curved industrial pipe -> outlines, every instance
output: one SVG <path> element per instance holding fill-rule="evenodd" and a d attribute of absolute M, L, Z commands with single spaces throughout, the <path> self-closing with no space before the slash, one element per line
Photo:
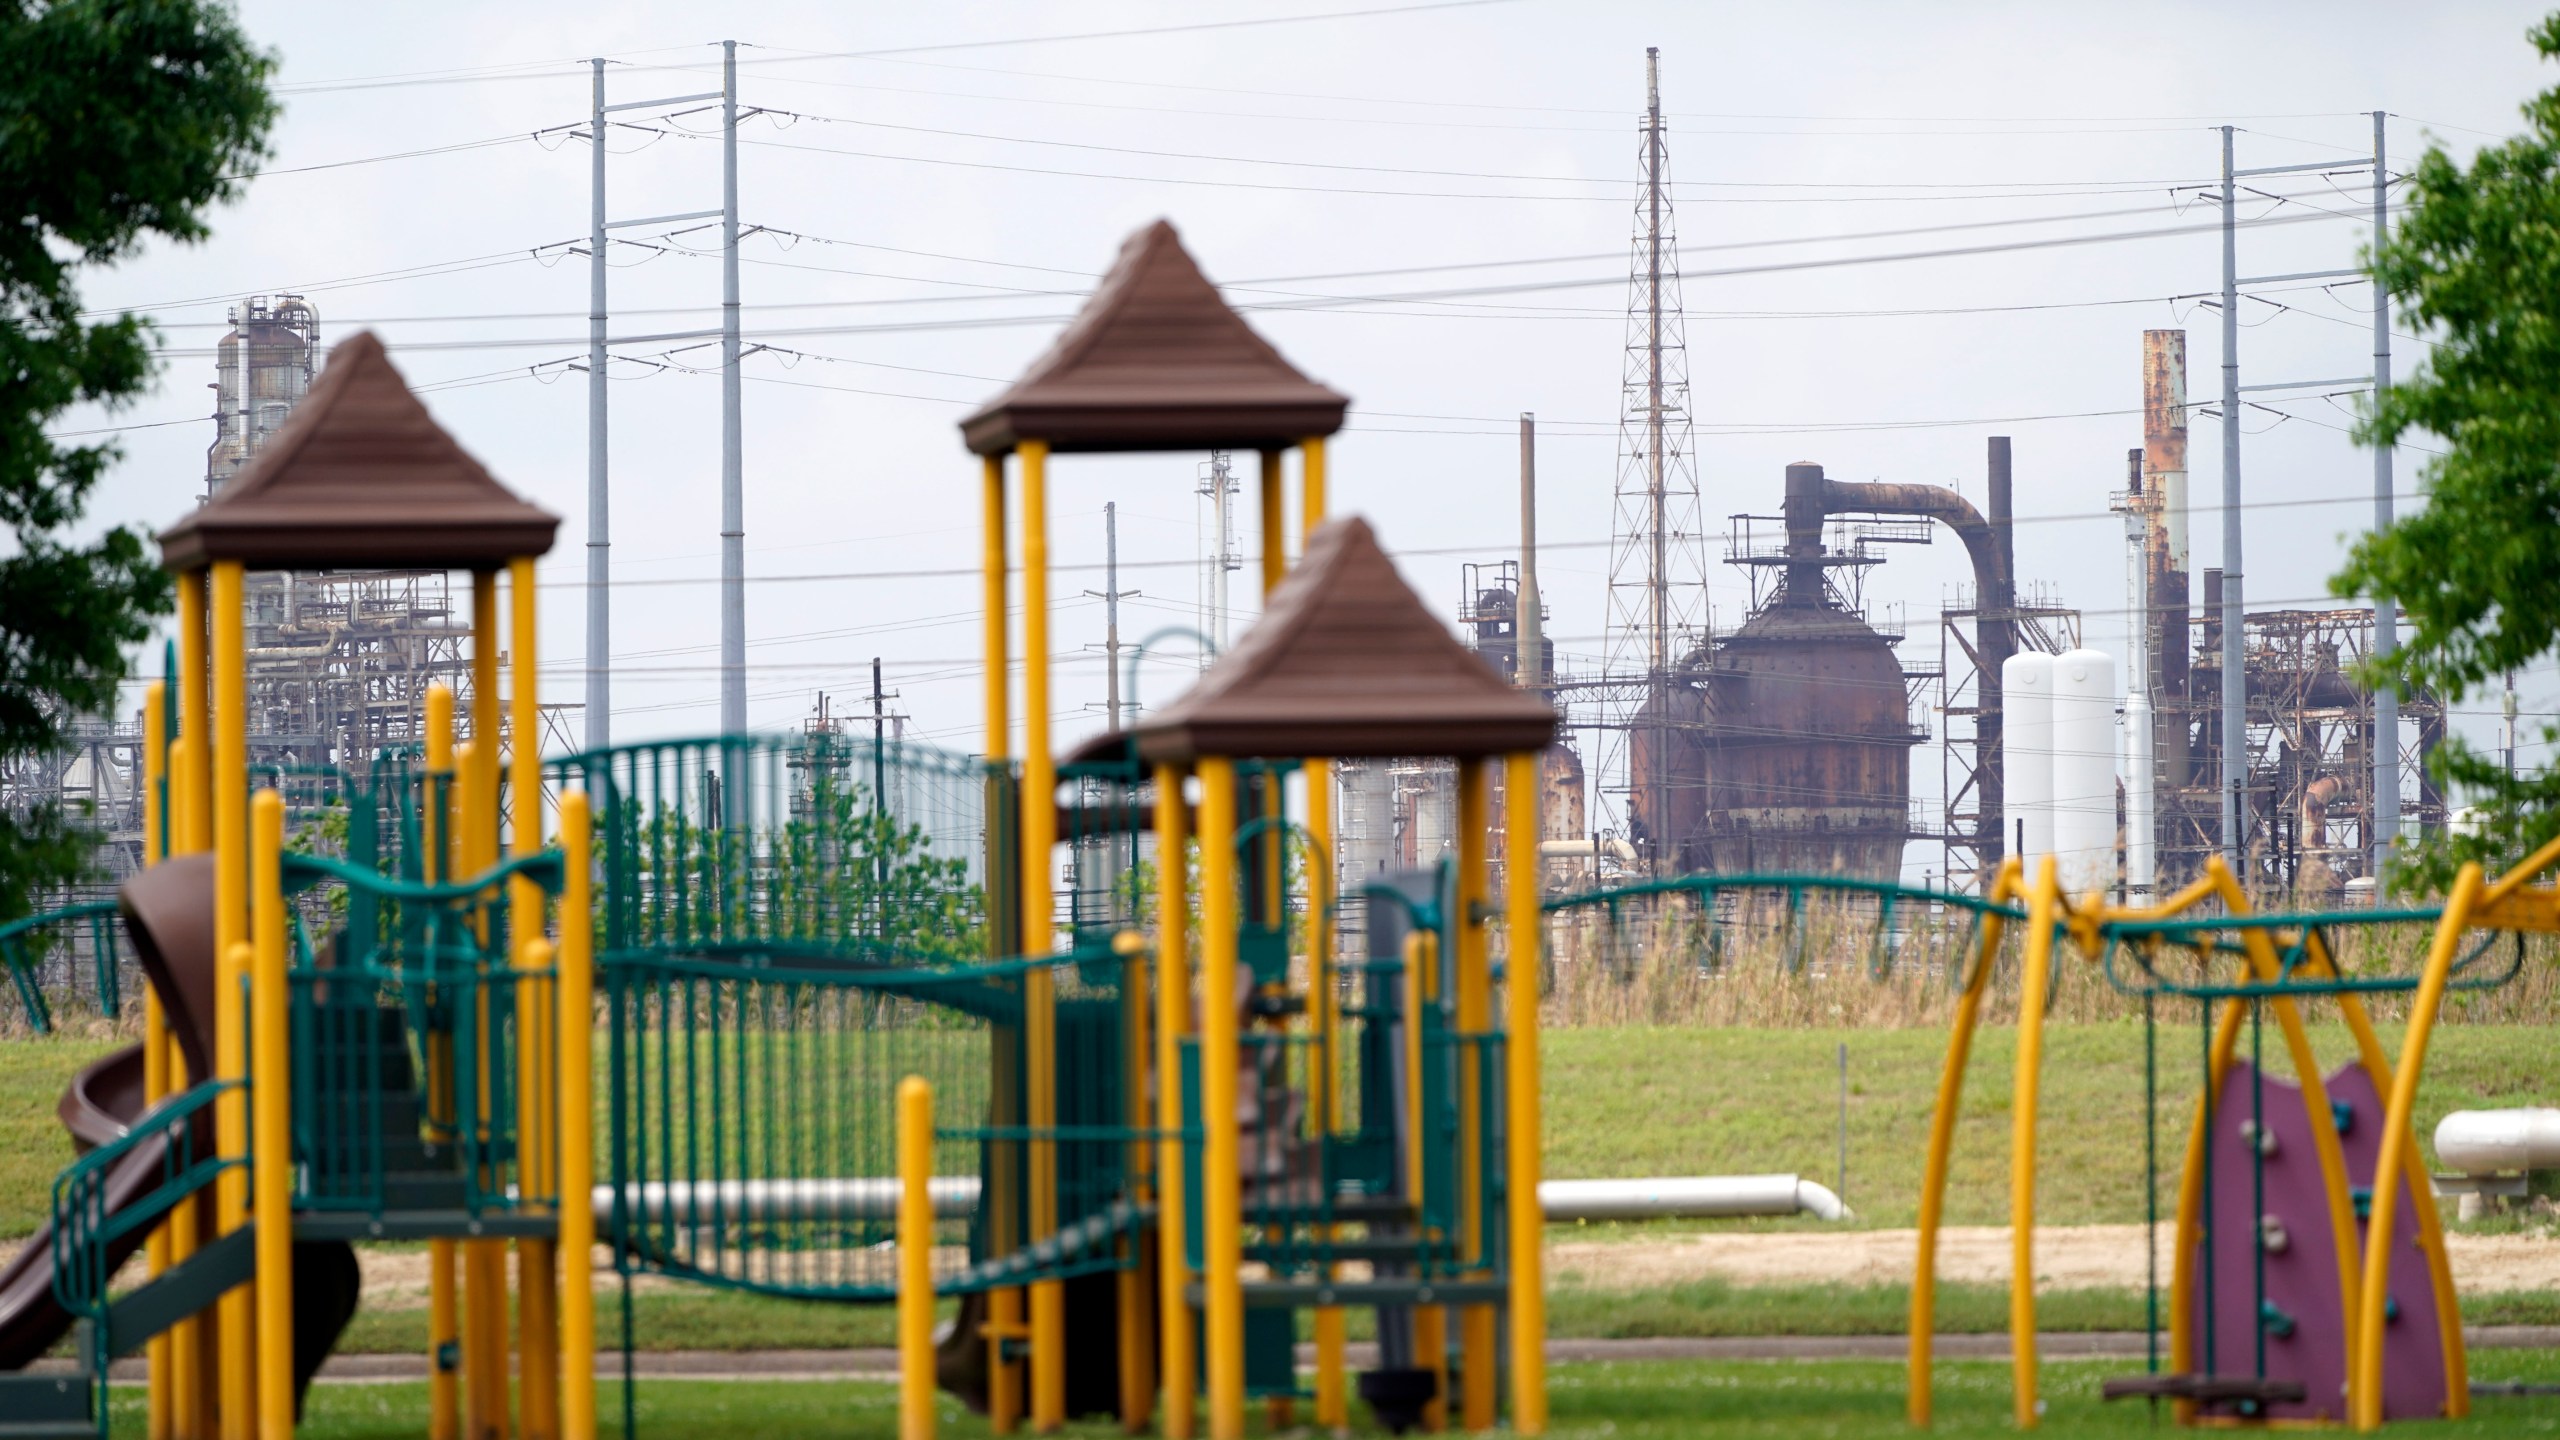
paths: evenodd
<path fill-rule="evenodd" d="M 1999 752 L 2002 695 L 2000 669 L 2016 646 L 2014 548 L 2009 531 L 2010 453 L 2008 437 L 1991 437 L 1989 455 L 1991 519 L 1950 488 L 1919 484 L 1842 482 L 1827 479 L 1819 464 L 1801 463 L 1787 466 L 1784 514 L 1790 555 L 1808 561 L 1806 580 L 1817 587 L 1822 524 L 1829 515 L 1848 513 L 1909 515 L 1945 523 L 1965 545 L 1975 574 L 1978 705 L 1975 732 L 1975 768 L 1979 818 L 1975 839 L 1981 871 L 1988 876 L 2005 852 Z M 1796 567 L 1789 567 L 1789 588 L 1800 583 Z"/>

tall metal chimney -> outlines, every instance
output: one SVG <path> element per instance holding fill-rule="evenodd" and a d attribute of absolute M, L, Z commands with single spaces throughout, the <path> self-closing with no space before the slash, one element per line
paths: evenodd
<path fill-rule="evenodd" d="M 2182 330 L 2147 330 L 2143 337 L 2143 465 L 2148 493 L 2146 654 L 2150 670 L 2157 732 L 2155 747 L 2165 785 L 2174 792 L 2194 782 L 2189 742 L 2191 632 L 2188 515 L 2186 333 Z"/>

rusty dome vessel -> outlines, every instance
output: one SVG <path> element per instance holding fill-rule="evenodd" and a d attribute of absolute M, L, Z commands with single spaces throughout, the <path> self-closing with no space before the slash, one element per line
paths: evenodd
<path fill-rule="evenodd" d="M 1903 672 L 1891 639 L 1867 623 L 1834 573 L 1881 562 L 1863 546 L 1826 548 L 1823 520 L 1850 493 L 1884 488 L 1827 483 L 1819 464 L 1788 466 L 1783 549 L 1762 553 L 1741 546 L 1732 563 L 1777 571 L 1769 597 L 1739 628 L 1694 655 L 1649 702 L 1630 735 L 1636 832 L 1661 872 L 1842 874 L 1886 879 L 1899 877 L 1909 826 L 1910 752 L 1925 737 L 1909 718 Z"/>

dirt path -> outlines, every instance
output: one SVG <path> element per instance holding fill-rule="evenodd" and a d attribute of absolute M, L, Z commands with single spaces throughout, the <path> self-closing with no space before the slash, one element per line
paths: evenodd
<path fill-rule="evenodd" d="M 1609 1242 L 1561 1242 L 1549 1246 L 1549 1274 L 1562 1282 L 1631 1289 L 1715 1277 L 1743 1284 L 1804 1283 L 1908 1283 L 1915 1269 L 1916 1231 L 1896 1229 L 1753 1233 L 1709 1233 Z M 2038 1284 L 2056 1287 L 2139 1287 L 2145 1283 L 2144 1228 L 2135 1224 L 2042 1228 L 2034 1236 Z M 2456 1234 L 2447 1238 L 2457 1285 L 2467 1292 L 2539 1289 L 2560 1285 L 2560 1237 Z M 1941 1232 L 1938 1273 L 1943 1280 L 2006 1284 L 2011 1273 L 2011 1235 L 2007 1227 L 1950 1227 Z M 2170 1266 L 2169 1227 L 2162 1226 L 2158 1257 L 2160 1277 L 2165 1285 Z"/>
<path fill-rule="evenodd" d="M 1916 1231 L 1893 1229 L 1692 1234 L 1610 1241 L 1567 1241 L 1549 1244 L 1548 1273 L 1556 1282 L 1608 1288 L 1652 1287 L 1713 1277 L 1739 1284 L 1838 1283 L 1908 1283 L 1915 1267 Z M 2046 1287 L 2140 1287 L 2146 1280 L 2142 1226 L 2099 1225 L 2043 1228 L 2036 1233 L 2037 1282 Z M 2448 1239 L 2457 1285 L 2468 1293 L 2560 1288 L 2560 1236 L 2455 1234 Z M 2006 1227 L 1950 1227 L 1942 1232 L 1938 1275 L 1947 1281 L 2005 1284 L 2010 1276 L 2010 1233 Z M 425 1304 L 428 1256 L 422 1249 L 378 1250 L 359 1247 L 368 1305 L 396 1309 Z M 614 1284 L 609 1254 L 599 1246 L 596 1264 L 598 1286 Z M 2169 1271 L 2168 1227 L 2163 1226 L 2158 1260 L 2164 1285 Z M 661 1277 L 642 1276 L 634 1287 L 652 1291 L 677 1284 Z M 0 1265 L 17 1252 L 19 1242 L 0 1242 Z M 139 1281 L 139 1257 L 122 1280 Z"/>

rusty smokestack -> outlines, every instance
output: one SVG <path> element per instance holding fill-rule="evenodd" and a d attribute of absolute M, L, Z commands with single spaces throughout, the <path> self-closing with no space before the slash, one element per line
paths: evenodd
<path fill-rule="evenodd" d="M 2004 785 L 2000 766 L 2003 707 L 2001 666 L 2017 648 L 2011 436 L 1992 436 L 1987 445 L 1987 490 L 1988 520 L 1996 566 L 1988 584 L 1977 574 L 1977 647 L 1982 651 L 1977 696 L 1980 711 L 1975 724 L 1978 807 L 1977 846 L 1985 884 L 2005 853 Z"/>
<path fill-rule="evenodd" d="M 2155 704 L 2156 748 L 2165 784 L 2174 790 L 2193 783 L 2193 767 L 2189 747 L 2191 696 L 2190 562 L 2188 520 L 2186 333 L 2172 329 L 2144 331 L 2142 358 L 2144 437 L 2142 460 L 2149 492 L 2145 508 L 2151 528 L 2146 544 L 2148 606 L 2146 642 Z"/>

